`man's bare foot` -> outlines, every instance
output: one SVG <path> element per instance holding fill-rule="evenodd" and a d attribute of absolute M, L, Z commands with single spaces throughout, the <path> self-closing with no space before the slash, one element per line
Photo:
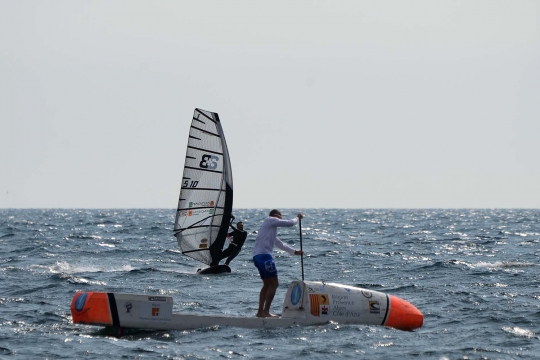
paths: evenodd
<path fill-rule="evenodd" d="M 274 314 L 268 313 L 264 313 L 266 312 L 260 313 L 258 312 L 256 315 L 256 317 L 260 317 L 264 318 L 271 317 L 279 317 L 279 316 Z"/>

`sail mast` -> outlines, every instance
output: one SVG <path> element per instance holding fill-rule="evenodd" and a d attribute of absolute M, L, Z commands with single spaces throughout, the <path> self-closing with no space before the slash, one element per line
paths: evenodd
<path fill-rule="evenodd" d="M 232 170 L 228 153 L 228 150 L 224 134 L 218 114 L 215 113 L 216 127 L 220 136 L 223 153 L 223 167 L 222 188 L 226 190 L 221 192 L 219 197 L 224 196 L 224 206 L 222 219 L 216 239 L 210 247 L 210 253 L 212 258 L 214 259 L 220 254 L 225 242 L 229 226 L 231 219 L 233 198 L 232 177 Z"/>

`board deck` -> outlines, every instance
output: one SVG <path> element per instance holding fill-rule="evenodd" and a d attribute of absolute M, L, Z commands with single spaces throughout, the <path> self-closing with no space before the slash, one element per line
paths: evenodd
<path fill-rule="evenodd" d="M 267 328 L 324 324 L 331 321 L 343 324 L 380 325 L 408 331 L 420 328 L 423 323 L 423 314 L 409 302 L 392 295 L 372 290 L 338 284 L 308 281 L 292 281 L 285 297 L 281 317 L 258 318 L 253 314 L 247 317 L 241 316 L 223 316 L 219 314 L 173 314 L 173 297 L 160 295 L 93 292 L 77 292 L 72 301 L 71 310 L 74 323 L 111 327 L 162 330 L 185 330 L 216 326 L 225 326 L 249 328 Z"/>

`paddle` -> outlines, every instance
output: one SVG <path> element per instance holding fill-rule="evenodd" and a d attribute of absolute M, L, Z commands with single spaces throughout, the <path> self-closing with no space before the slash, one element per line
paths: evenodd
<path fill-rule="evenodd" d="M 303 251 L 302 240 L 302 233 L 301 220 L 299 217 L 299 223 L 300 241 L 300 250 Z M 303 252 L 301 255 L 301 265 L 302 277 L 302 281 L 304 281 L 304 273 L 303 256 Z"/>

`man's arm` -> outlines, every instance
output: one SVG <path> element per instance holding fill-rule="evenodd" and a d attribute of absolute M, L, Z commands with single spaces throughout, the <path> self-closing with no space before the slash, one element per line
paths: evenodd
<path fill-rule="evenodd" d="M 296 250 L 291 247 L 288 245 L 282 242 L 279 238 L 275 238 L 274 243 L 274 245 L 278 247 L 280 249 L 292 255 L 294 255 L 296 251 Z"/>

